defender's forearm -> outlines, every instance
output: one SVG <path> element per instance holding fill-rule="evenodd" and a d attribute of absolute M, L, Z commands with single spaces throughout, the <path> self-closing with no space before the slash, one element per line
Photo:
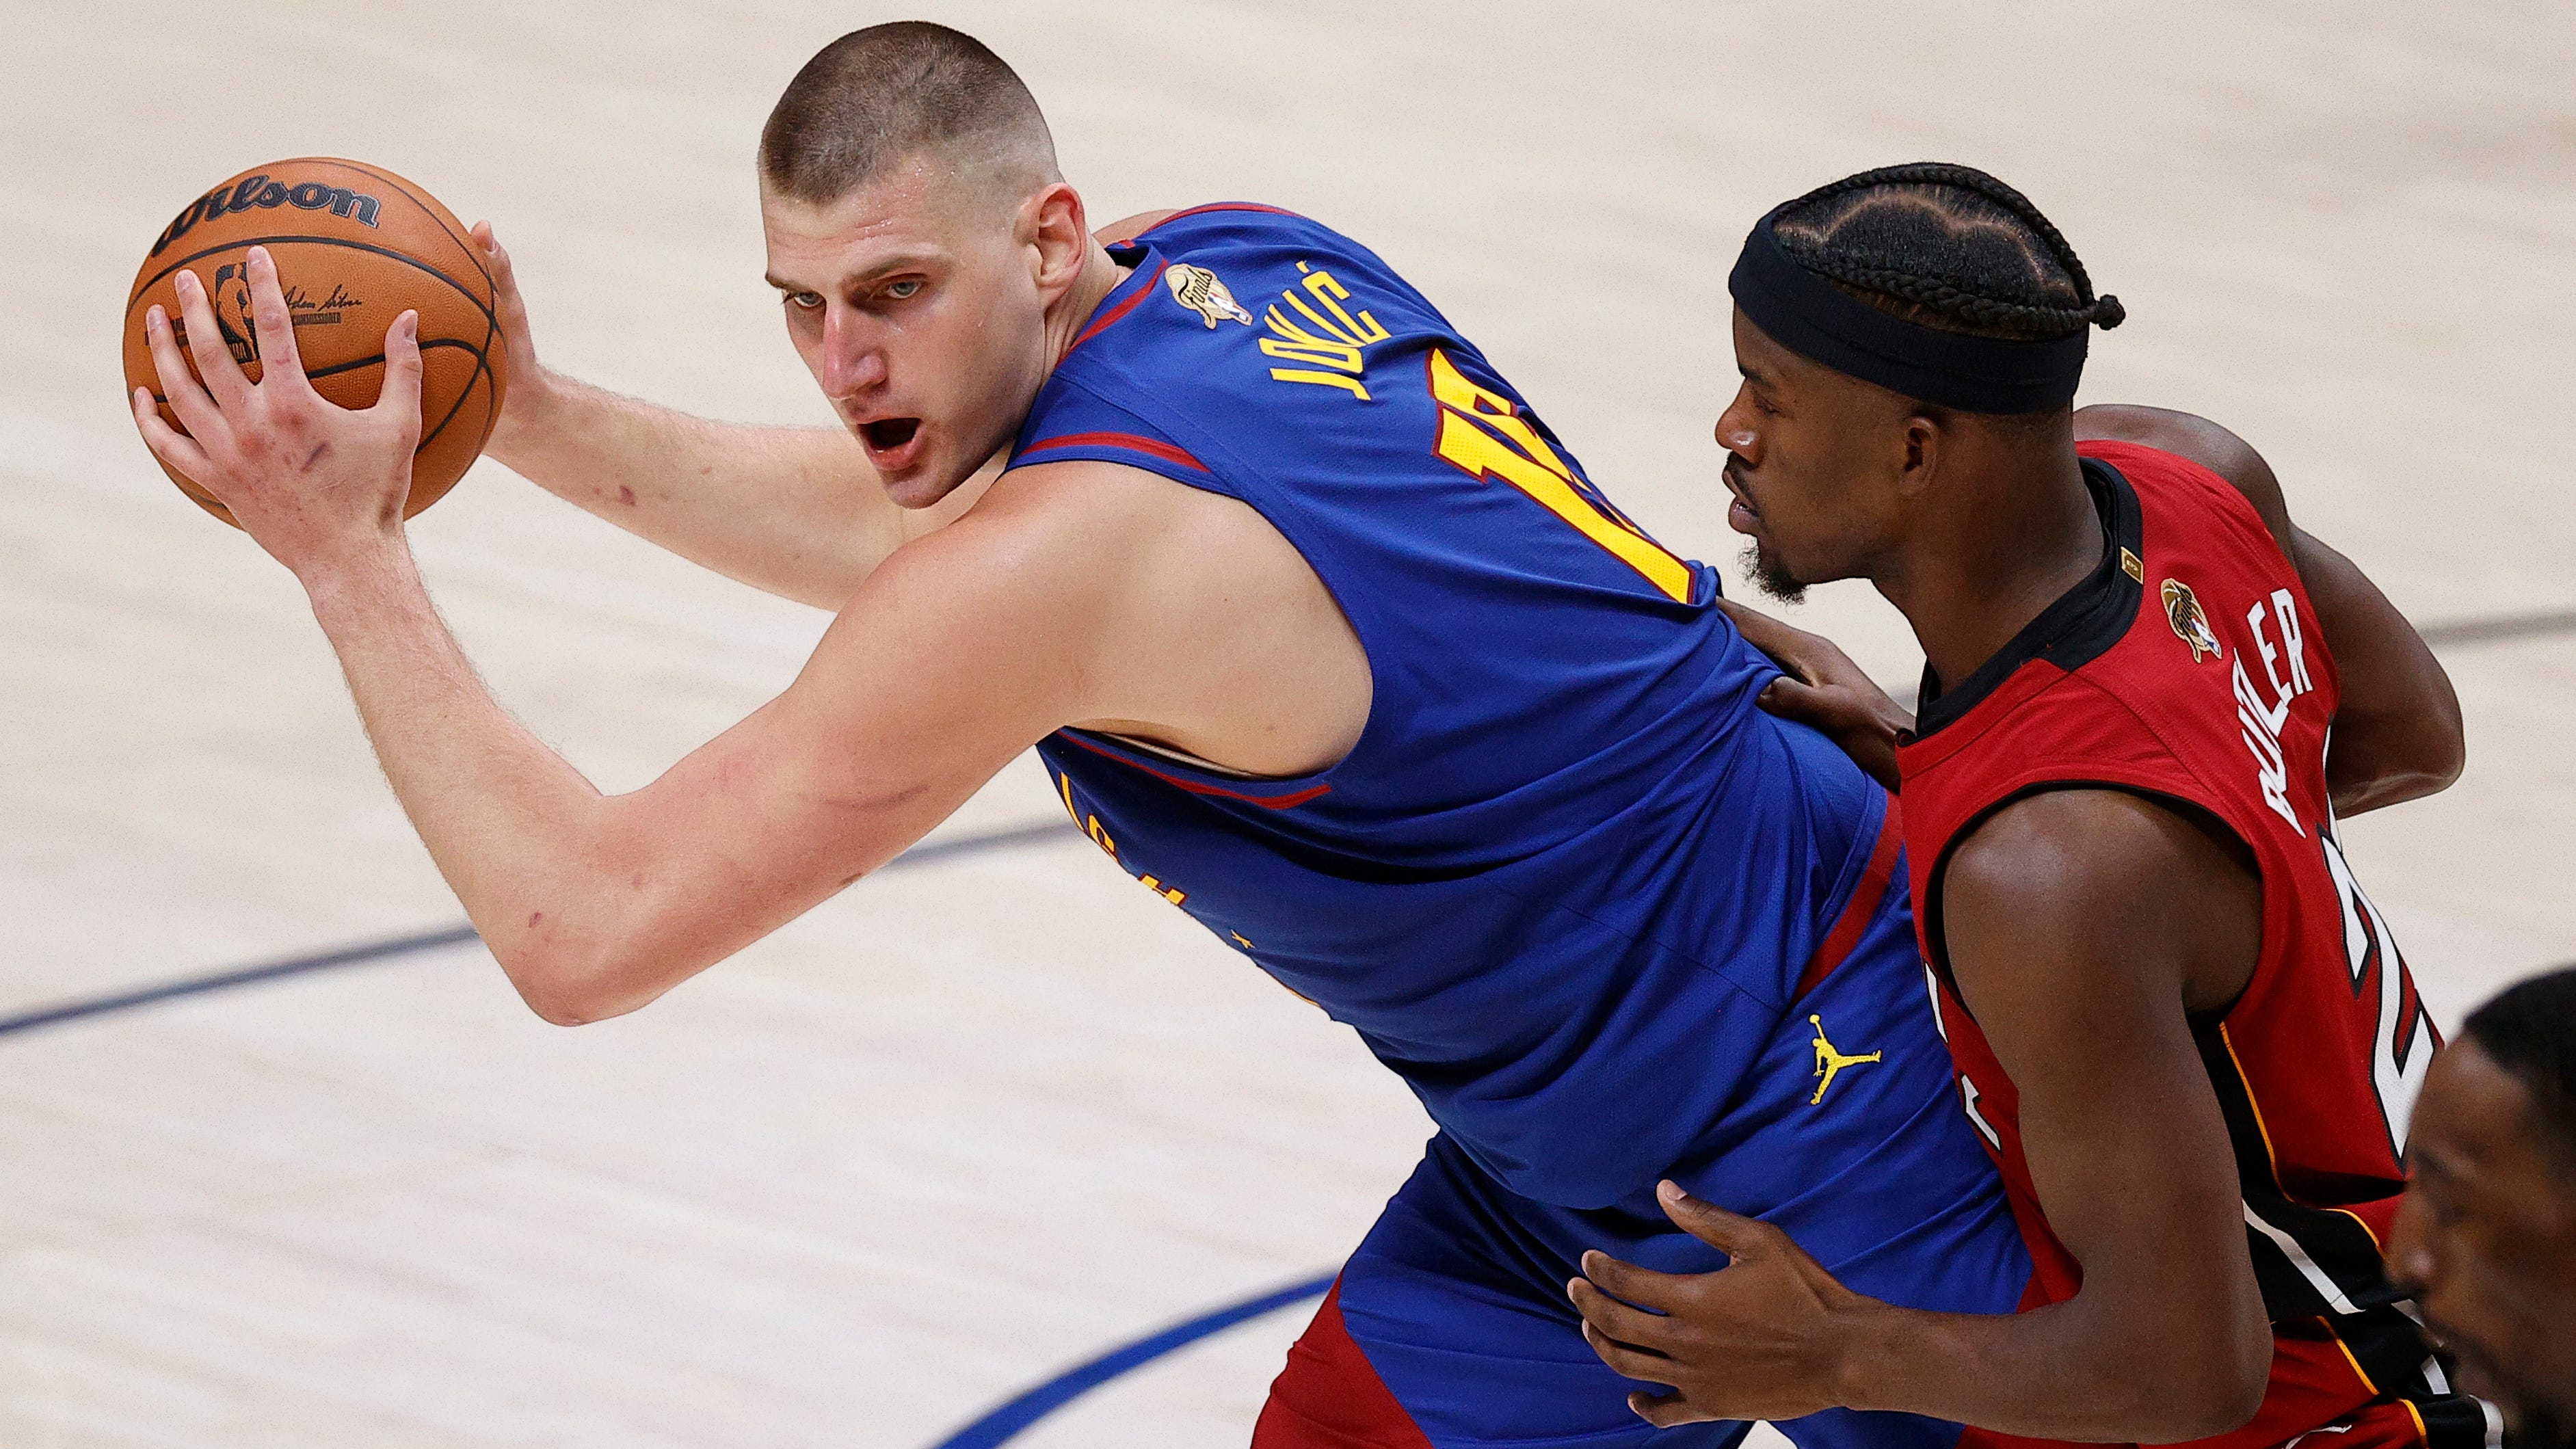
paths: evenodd
<path fill-rule="evenodd" d="M 710 421 L 549 373 L 531 380 L 488 446 L 493 457 L 554 494 L 694 562 L 762 590 L 827 609 L 837 609 L 906 534 L 902 511 L 885 496 L 856 441 L 840 429 L 761 426 Z"/>
<path fill-rule="evenodd" d="M 2194 1388 L 2202 1377 L 2197 1350 L 2122 1332 L 2080 1297 L 2013 1316 L 1943 1313 L 1899 1308 L 1877 1302 L 1856 1313 L 1843 1353 L 1843 1402 L 1854 1408 L 1915 1413 L 2024 1437 L 2092 1442 L 2173 1443 L 2224 1433 L 2241 1425 L 2250 1409 L 2219 1390 Z"/>
<path fill-rule="evenodd" d="M 336 653 L 381 766 L 421 839 L 496 958 L 539 1014 L 562 1020 L 563 965 L 597 957 L 595 937 L 607 926 L 589 906 L 603 895 L 596 883 L 614 863 L 601 861 L 607 803 L 591 782 L 499 707 L 434 610 L 407 548 L 397 539 L 353 563 L 306 582 L 313 609 Z"/>

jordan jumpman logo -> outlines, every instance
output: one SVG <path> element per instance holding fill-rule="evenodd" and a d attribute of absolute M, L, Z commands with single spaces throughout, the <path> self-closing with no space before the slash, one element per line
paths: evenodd
<path fill-rule="evenodd" d="M 1820 1105 L 1837 1074 L 1846 1067 L 1882 1062 L 1883 1052 L 1876 1051 L 1861 1055 L 1846 1055 L 1835 1048 L 1826 1035 L 1819 1015 L 1811 1014 L 1809 1020 L 1816 1027 L 1813 1042 L 1816 1060 L 1815 1075 L 1821 1079 L 1810 1101 L 1810 1105 Z"/>

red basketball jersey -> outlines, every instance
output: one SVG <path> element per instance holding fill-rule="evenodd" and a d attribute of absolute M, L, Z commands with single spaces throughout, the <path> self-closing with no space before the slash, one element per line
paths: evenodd
<path fill-rule="evenodd" d="M 1995 1156 L 2036 1265 L 2025 1309 L 2073 1296 L 2082 1270 L 2052 1232 L 2034 1194 L 2018 1128 L 2017 1094 L 1958 994 L 1943 947 L 1942 879 L 1952 846 L 2000 807 L 2043 790 L 2104 787 L 2198 807 L 2249 847 L 2263 880 L 2261 955 L 2243 996 L 2219 1019 L 2194 1025 L 2235 1148 L 2250 1247 L 2277 1343 L 2271 1385 L 2253 1422 L 2206 1445 L 2254 1449 L 2333 1424 L 2374 1400 L 2401 1402 L 2430 1440 L 2445 1446 L 2484 1443 L 2488 1422 L 2477 1401 L 2453 1394 L 2405 1305 L 2385 1281 L 2381 1251 L 2401 1192 L 2404 1125 L 2438 1038 L 2382 917 L 2358 888 L 2338 846 L 2325 778 L 2325 741 L 2340 698 L 2335 668 L 2297 573 L 2251 503 L 2221 477 L 2185 459 L 2139 445 L 2090 441 L 2079 448 L 2107 538 L 2103 564 L 1965 681 L 1936 694 L 1928 673 L 1916 738 L 1899 749 L 1904 825 L 1927 972 L 1967 1113 Z"/>

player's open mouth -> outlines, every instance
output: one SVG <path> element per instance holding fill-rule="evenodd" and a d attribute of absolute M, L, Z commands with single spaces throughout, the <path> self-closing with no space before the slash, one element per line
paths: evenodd
<path fill-rule="evenodd" d="M 881 419 L 860 424 L 858 431 L 872 462 L 881 469 L 898 471 L 911 463 L 918 451 L 921 419 L 905 417 Z"/>
<path fill-rule="evenodd" d="M 1728 510 L 1728 525 L 1736 532 L 1749 535 L 1755 531 L 1761 515 L 1730 468 L 1723 477 L 1733 497 Z"/>

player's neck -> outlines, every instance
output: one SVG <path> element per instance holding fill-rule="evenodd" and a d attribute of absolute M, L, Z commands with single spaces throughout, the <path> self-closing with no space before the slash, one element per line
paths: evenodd
<path fill-rule="evenodd" d="M 1098 240 L 1092 239 L 1077 281 L 1050 310 L 1047 320 L 1047 364 L 1049 373 L 1061 362 L 1111 292 L 1129 273 L 1129 269 L 1118 264 Z"/>
<path fill-rule="evenodd" d="M 2087 577 L 2100 562 L 2103 548 L 2100 518 L 2069 436 L 2063 446 L 1980 459 L 1958 487 L 1927 506 L 1891 568 L 1873 575 L 1880 590 L 1908 619 L 1942 688 L 1952 688 L 2001 651 L 2044 610 Z"/>

